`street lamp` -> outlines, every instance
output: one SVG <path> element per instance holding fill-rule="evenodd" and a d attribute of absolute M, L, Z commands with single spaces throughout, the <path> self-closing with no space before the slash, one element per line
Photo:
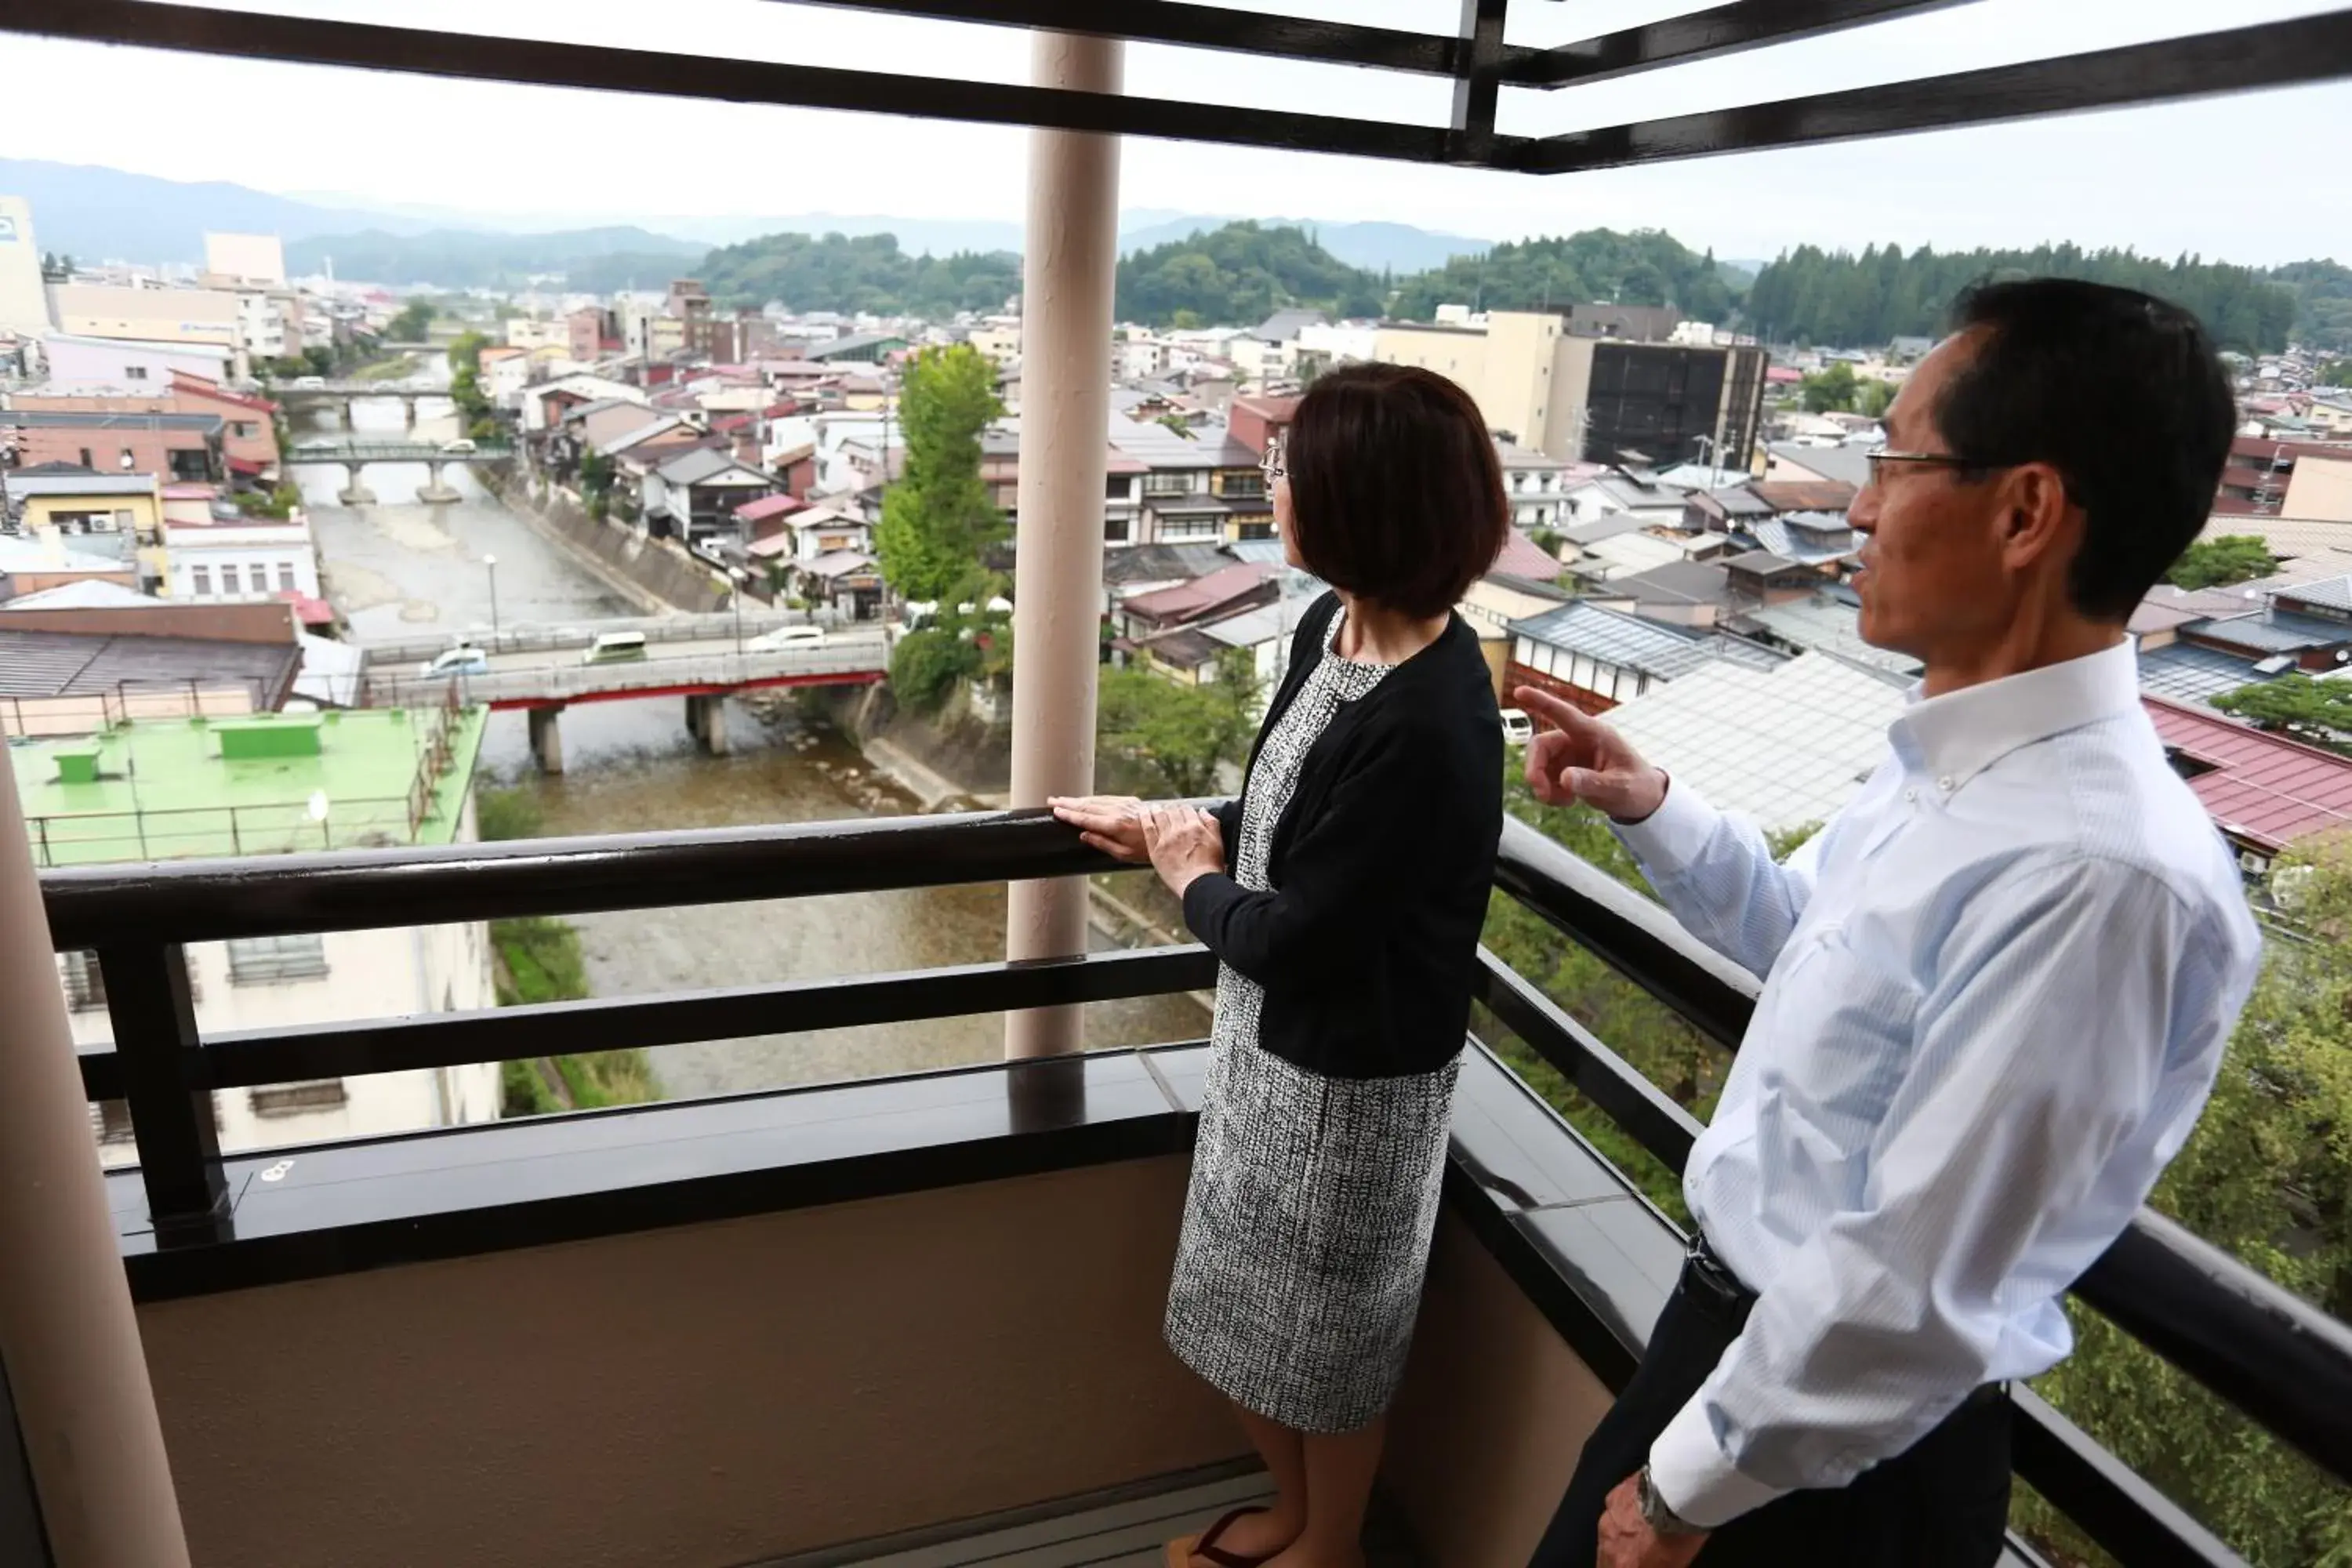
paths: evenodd
<path fill-rule="evenodd" d="M 489 605 L 492 621 L 492 638 L 494 648 L 499 637 L 499 632 L 496 592 L 496 575 L 497 558 L 494 553 L 486 553 L 483 558 L 488 577 Z"/>

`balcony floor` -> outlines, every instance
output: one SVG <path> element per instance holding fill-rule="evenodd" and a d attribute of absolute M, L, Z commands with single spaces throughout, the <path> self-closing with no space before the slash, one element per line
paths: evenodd
<path fill-rule="evenodd" d="M 781 1561 L 772 1568 L 842 1568 L 852 1563 L 886 1568 L 1158 1568 L 1168 1540 L 1197 1531 L 1233 1507 L 1271 1500 L 1266 1474 L 1253 1464 L 1197 1471 L 905 1536 L 857 1544 Z M 1393 1512 L 1376 1499 L 1365 1542 L 1368 1568 L 1420 1568 Z"/>

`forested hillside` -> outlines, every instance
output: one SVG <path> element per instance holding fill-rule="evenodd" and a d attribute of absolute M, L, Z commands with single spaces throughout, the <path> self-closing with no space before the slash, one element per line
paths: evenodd
<path fill-rule="evenodd" d="M 710 251 L 697 274 L 720 307 L 757 307 L 777 300 L 794 311 L 906 313 L 945 319 L 959 310 L 1000 310 L 1021 288 L 1021 259 L 1007 252 L 908 256 L 890 235 L 864 236 L 777 234 Z"/>
<path fill-rule="evenodd" d="M 1927 247 L 1906 254 L 1900 247 L 1869 247 L 1859 255 L 1801 246 L 1763 268 L 1748 293 L 1745 309 L 1749 323 L 1776 341 L 1855 347 L 1885 343 L 1896 336 L 1932 336 L 1939 332 L 1953 298 L 1970 282 L 1993 274 L 2057 275 L 2137 289 L 2179 303 L 2200 316 L 2223 347 L 2251 353 L 2283 350 L 2298 313 L 2295 294 L 2255 269 L 2185 257 L 2171 262 L 2126 250 L 2086 251 L 2070 244 L 2030 250 L 1938 252 Z"/>
<path fill-rule="evenodd" d="M 1319 307 L 1336 317 L 1381 315 L 1386 293 L 1379 275 L 1341 263 L 1297 227 L 1265 227 L 1253 222 L 1241 222 L 1128 255 L 1117 265 L 1118 319 L 1160 326 L 1254 325 L 1278 308 Z"/>
<path fill-rule="evenodd" d="M 1643 230 L 1626 233 L 1596 228 L 1567 236 L 1497 245 L 1483 258 L 1456 258 L 1444 268 L 1400 279 L 1391 313 L 1402 319 L 1429 320 L 1438 303 L 1459 302 L 1487 310 L 1544 310 L 1587 300 L 1676 307 L 1688 318 L 1721 324 L 1729 321 L 1737 296 L 1712 253 L 1694 253 L 1664 231 Z"/>
<path fill-rule="evenodd" d="M 2292 289 L 2297 301 L 2294 332 L 2297 342 L 2332 353 L 2352 354 L 2352 268 L 2330 260 L 2314 260 L 2295 263 L 2272 269 L 2269 279 Z"/>

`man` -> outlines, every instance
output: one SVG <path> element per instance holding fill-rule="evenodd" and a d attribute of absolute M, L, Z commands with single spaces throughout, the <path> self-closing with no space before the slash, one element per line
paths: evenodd
<path fill-rule="evenodd" d="M 1850 521 L 1865 540 L 1854 584 L 1864 639 L 1920 659 L 1926 673 L 1866 787 L 1782 868 L 1753 826 L 1720 816 L 1596 721 L 1541 690 L 1517 693 L 1526 710 L 1558 727 L 1529 748 L 1528 780 L 1546 802 L 1584 801 L 1608 815 L 1673 912 L 1706 942 L 1766 979 L 1750 1027 L 1684 1181 L 1699 1235 L 1635 1377 L 1593 1436 L 1536 1560 L 1539 1568 L 1811 1563 L 1989 1566 L 2000 1554 L 2009 1487 L 2007 1382 L 2044 1372 L 2072 1348 L 2061 1295 L 2119 1234 L 2191 1131 L 2257 967 L 2260 943 L 2230 856 L 2141 710 L 2126 617 L 2204 524 L 2234 426 L 2231 388 L 2194 318 L 2140 293 L 2042 279 L 1979 287 L 1958 302 L 1955 331 L 1905 384 Z"/>

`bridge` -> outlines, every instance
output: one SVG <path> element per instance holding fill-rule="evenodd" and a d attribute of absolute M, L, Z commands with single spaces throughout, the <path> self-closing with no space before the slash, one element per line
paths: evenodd
<path fill-rule="evenodd" d="M 442 474 L 448 464 L 508 458 L 513 449 L 509 443 L 495 440 L 459 444 L 420 440 L 354 439 L 297 444 L 281 456 L 282 467 L 333 465 L 345 469 L 345 484 L 337 498 L 345 506 L 374 505 L 378 498 L 360 482 L 361 473 L 366 464 L 383 462 L 418 462 L 428 467 L 428 481 L 417 493 L 418 500 L 443 504 L 461 500 L 459 493 L 443 482 Z"/>
<path fill-rule="evenodd" d="M 733 641 L 677 643 L 662 657 L 609 666 L 552 661 L 532 655 L 493 655 L 487 673 L 422 679 L 413 666 L 368 669 L 361 689 L 361 706 L 423 708 L 443 704 L 454 689 L 459 702 L 527 711 L 532 752 L 542 771 L 562 773 L 559 717 L 572 703 L 684 697 L 688 729 L 707 752 L 720 755 L 730 750 L 723 716 L 727 694 L 761 689 L 873 685 L 885 679 L 888 662 L 888 643 L 879 628 L 832 634 L 823 644 L 772 652 L 738 651 Z"/>
<path fill-rule="evenodd" d="M 321 381 L 310 384 L 273 384 L 268 395 L 281 405 L 332 405 L 340 410 L 346 427 L 352 423 L 352 405 L 358 401 L 371 399 L 397 399 L 402 402 L 406 427 L 413 428 L 418 417 L 418 403 L 426 399 L 448 401 L 450 394 L 446 384 L 423 379 L 338 379 Z"/>

